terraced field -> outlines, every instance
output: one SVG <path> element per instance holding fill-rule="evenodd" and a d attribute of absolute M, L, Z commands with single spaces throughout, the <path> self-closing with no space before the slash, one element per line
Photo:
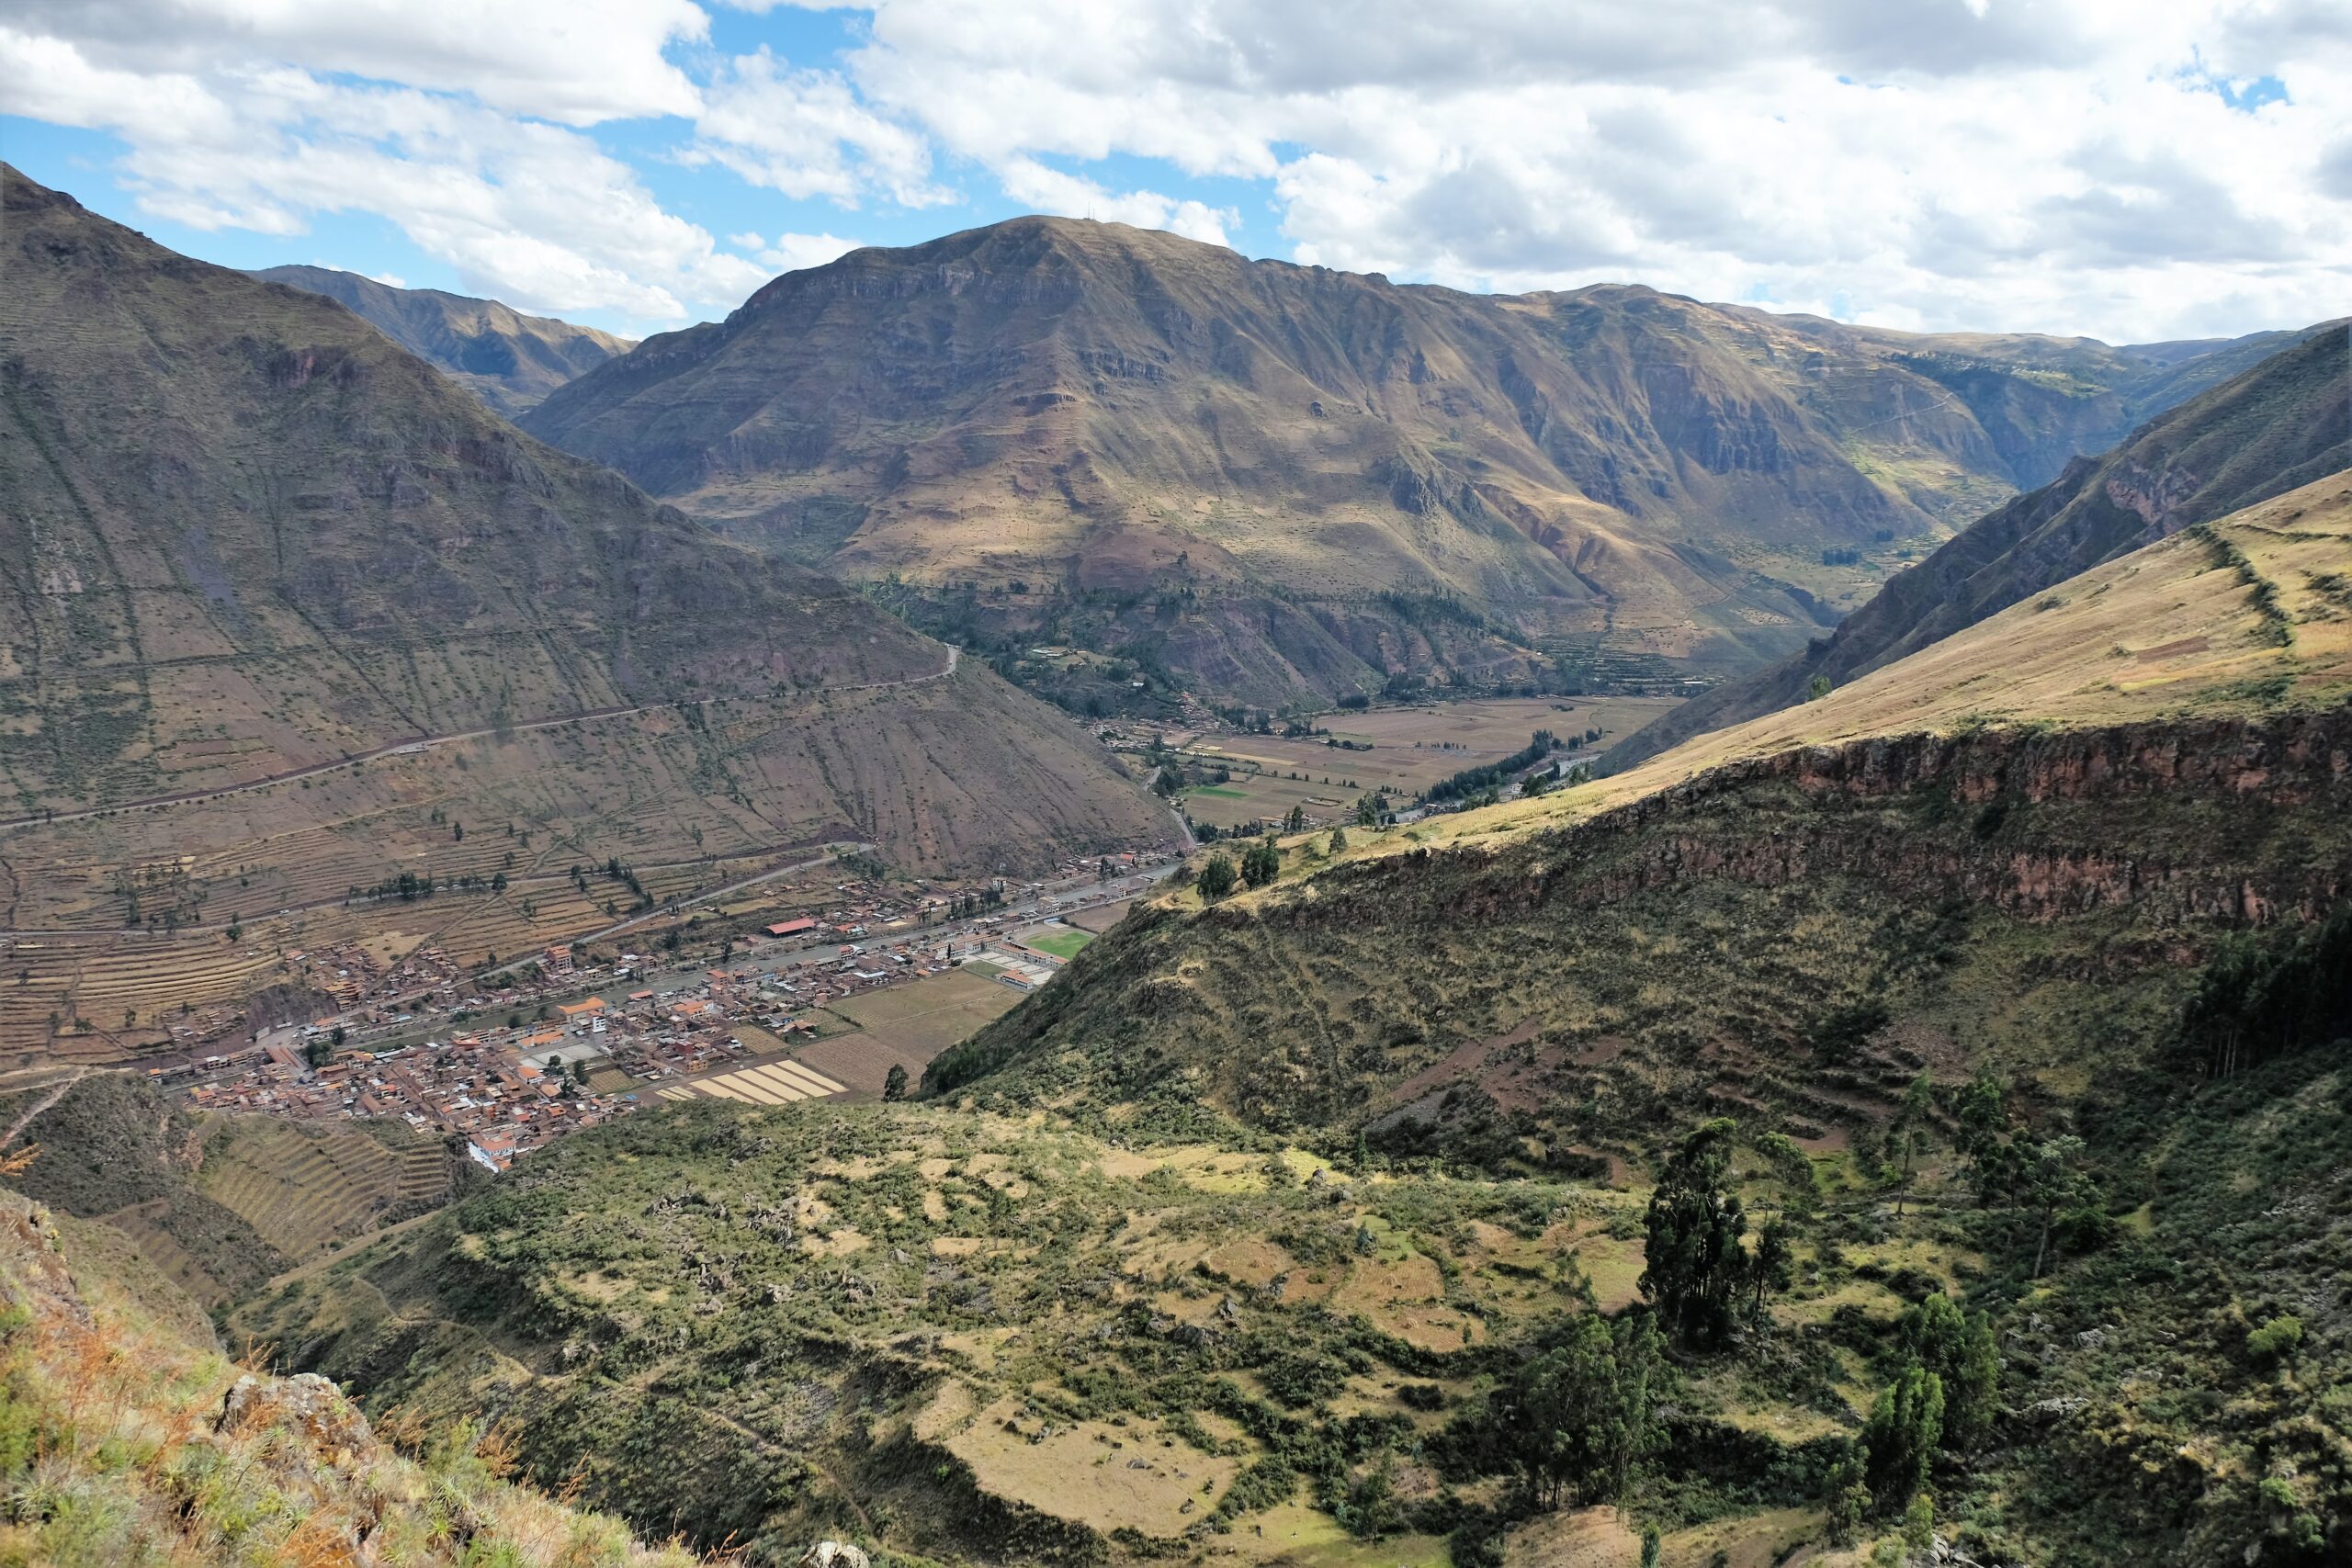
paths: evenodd
<path fill-rule="evenodd" d="M 451 1156 L 439 1139 L 417 1134 L 396 1123 L 380 1123 L 365 1130 L 346 1124 L 313 1125 L 269 1118 L 240 1117 L 228 1121 L 209 1137 L 198 1179 L 199 1190 L 243 1217 L 264 1238 L 293 1258 L 301 1258 L 443 1201 L 452 1190 Z"/>

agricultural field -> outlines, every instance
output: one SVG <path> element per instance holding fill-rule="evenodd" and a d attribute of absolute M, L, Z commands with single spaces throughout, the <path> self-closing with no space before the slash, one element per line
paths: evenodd
<path fill-rule="evenodd" d="M 795 1059 L 863 1096 L 879 1095 L 890 1066 L 902 1066 L 916 1082 L 930 1060 L 1019 1004 L 1023 993 L 968 966 L 831 1003 L 822 1011 L 851 1026 L 796 1049 Z"/>
<path fill-rule="evenodd" d="M 309 1124 L 275 1118 L 237 1116 L 220 1119 L 206 1140 L 205 1159 L 197 1173 L 198 1190 L 240 1215 L 267 1242 L 291 1258 L 301 1259 L 446 1201 L 455 1189 L 451 1153 L 440 1138 L 414 1133 L 397 1120 L 378 1119 L 363 1123 Z"/>
<path fill-rule="evenodd" d="M 1548 728 L 1564 739 L 1598 728 L 1602 735 L 1577 756 L 1597 756 L 1616 738 L 1632 733 L 1679 702 L 1666 697 L 1560 697 L 1490 699 L 1326 714 L 1316 720 L 1334 741 L 1370 745 L 1369 751 L 1326 744 L 1326 737 L 1290 739 L 1262 735 L 1212 735 L 1196 739 L 1183 753 L 1195 761 L 1231 769 L 1227 782 L 1188 790 L 1182 801 L 1193 820 L 1227 829 L 1284 817 L 1295 806 L 1312 821 L 1335 822 L 1351 815 L 1357 796 L 1376 789 L 1410 798 L 1454 773 L 1497 761 L 1526 747 L 1534 730 Z"/>

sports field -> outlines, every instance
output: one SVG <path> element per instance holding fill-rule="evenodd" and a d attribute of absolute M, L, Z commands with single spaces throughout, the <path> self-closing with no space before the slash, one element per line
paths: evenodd
<path fill-rule="evenodd" d="M 1048 927 L 1031 934 L 1025 934 L 1019 939 L 1023 945 L 1031 949 L 1067 961 L 1094 940 L 1093 933 L 1069 927 Z"/>

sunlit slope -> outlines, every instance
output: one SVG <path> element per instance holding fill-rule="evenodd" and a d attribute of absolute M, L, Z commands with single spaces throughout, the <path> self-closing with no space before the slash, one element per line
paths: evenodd
<path fill-rule="evenodd" d="M 1831 633 L 1769 669 L 1719 685 L 1649 725 L 1612 753 L 1616 768 L 1627 767 L 1696 736 L 1803 702 L 1817 678 L 1844 685 L 2150 543 L 2324 479 L 2352 463 L 2352 333 L 2341 321 L 2289 337 L 2277 351 L 2132 432 L 2131 437 L 2099 457 L 2076 460 L 2050 484 L 1983 515 L 1920 563 L 1899 572 Z"/>
<path fill-rule="evenodd" d="M 1807 703 L 1693 739 L 1623 774 L 1555 795 L 1438 819 L 1420 830 L 1430 843 L 1481 835 L 1503 827 L 1571 818 L 1638 798 L 1731 761 L 1878 737 L 2004 726 L 2089 727 L 2177 717 L 2260 715 L 2335 705 L 2352 694 L 2352 472 L 2347 470 L 2137 551 Z"/>

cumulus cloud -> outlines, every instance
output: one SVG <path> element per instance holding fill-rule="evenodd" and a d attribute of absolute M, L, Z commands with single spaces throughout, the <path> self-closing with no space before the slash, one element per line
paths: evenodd
<path fill-rule="evenodd" d="M 1562 288 L 1608 278 L 1911 326 L 2030 329 L 2154 338 L 2234 310 L 2237 329 L 2311 320 L 2346 308 L 2352 238 L 2339 145 L 2352 138 L 2352 14 L 2334 0 L 2177 0 L 2174 3 L 1823 0 L 1510 3 L 1268 7 L 1240 0 L 1032 0 L 978 14 L 950 0 L 881 0 L 849 71 L 869 103 L 922 126 L 945 152 L 989 166 L 1020 200 L 1045 201 L 1035 158 L 1158 157 L 1188 173 L 1269 180 L 1295 258 L 1474 288 Z"/>
<path fill-rule="evenodd" d="M 485 289 L 548 309 L 612 308 L 652 321 L 736 300 L 767 270 L 820 264 L 851 244 L 827 231 L 715 241 L 653 201 L 633 168 L 582 132 L 605 119 L 664 117 L 630 144 L 781 197 L 851 211 L 952 209 L 978 195 L 1230 243 L 1242 215 L 1187 186 L 1206 176 L 1256 185 L 1294 258 L 1464 287 L 1527 289 L 1615 279 L 1900 326 L 2084 332 L 2125 341 L 2309 321 L 2352 304 L 2352 9 L 2335 0 L 1455 0 L 1271 6 L 1243 0 L 872 0 L 838 61 L 715 52 L 707 15 L 688 0 L 497 0 L 488 7 L 414 0 L 21 0 L 0 23 L 0 108 L 118 132 L 131 148 L 123 171 L 148 210 L 195 224 L 295 233 L 320 210 L 379 210 Z M 780 0 L 730 0 L 755 14 Z"/>
<path fill-rule="evenodd" d="M 859 243 L 829 233 L 810 234 L 787 232 L 778 235 L 771 244 L 755 232 L 730 236 L 729 244 L 753 256 L 762 266 L 776 274 L 809 269 L 826 264 L 859 247 Z"/>
<path fill-rule="evenodd" d="M 718 162 L 750 184 L 773 188 L 796 198 L 823 197 L 852 207 L 869 190 L 884 192 L 904 207 L 933 206 L 954 200 L 951 194 L 930 185 L 930 145 L 918 132 L 865 107 L 837 72 L 792 68 L 764 49 L 723 64 L 696 119 L 695 142 L 683 155 L 690 162 Z"/>
<path fill-rule="evenodd" d="M 1164 230 L 1210 244 L 1227 245 L 1227 228 L 1239 223 L 1238 214 L 1229 209 L 1213 209 L 1195 199 L 1178 199 L 1145 188 L 1115 194 L 1095 182 L 1052 168 L 1029 157 L 1012 158 L 996 172 L 1008 196 L 1037 211 L 1057 216 L 1090 218 L 1147 229 Z"/>

